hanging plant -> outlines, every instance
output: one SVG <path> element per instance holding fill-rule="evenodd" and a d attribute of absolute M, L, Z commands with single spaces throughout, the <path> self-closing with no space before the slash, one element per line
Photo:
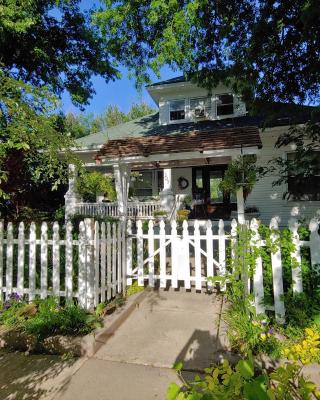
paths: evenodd
<path fill-rule="evenodd" d="M 260 168 L 256 166 L 256 155 L 245 155 L 238 158 L 232 161 L 225 172 L 224 177 L 220 184 L 220 189 L 225 192 L 235 194 L 242 186 L 243 190 L 244 200 L 249 195 L 258 179 L 260 172 Z"/>

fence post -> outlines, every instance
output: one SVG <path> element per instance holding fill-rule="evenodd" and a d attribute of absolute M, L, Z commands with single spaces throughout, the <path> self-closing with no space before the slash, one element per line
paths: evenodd
<path fill-rule="evenodd" d="M 52 273 L 53 275 L 52 279 L 53 291 L 53 295 L 59 298 L 60 292 L 60 243 L 59 226 L 58 222 L 54 222 L 53 227 L 53 248 L 52 252 L 53 256 L 53 269 Z"/>
<path fill-rule="evenodd" d="M 148 263 L 149 281 L 149 285 L 150 287 L 154 287 L 154 228 L 153 221 L 149 219 L 148 228 Z"/>
<path fill-rule="evenodd" d="M 273 245 L 278 249 L 271 254 L 271 258 L 273 278 L 274 303 L 275 309 L 275 314 L 277 322 L 281 324 L 285 322 L 285 308 L 283 298 L 284 291 L 283 288 L 282 265 L 281 256 L 281 251 L 279 247 L 279 242 L 278 223 L 278 217 L 272 218 L 270 223 L 271 235 L 271 240 Z"/>
<path fill-rule="evenodd" d="M 177 224 L 176 220 L 173 220 L 171 224 L 171 236 L 172 240 L 171 245 L 171 268 L 172 266 L 171 277 L 172 287 L 174 288 L 178 288 L 178 263 L 179 261 L 177 255 L 178 245 L 177 228 Z"/>
<path fill-rule="evenodd" d="M 47 230 L 48 232 L 48 227 L 46 222 L 44 222 L 41 226 L 41 232 L 40 249 L 41 255 L 40 259 L 41 267 L 41 298 L 44 299 L 47 297 L 48 275 L 48 235 Z"/>
<path fill-rule="evenodd" d="M 255 268 L 253 278 L 253 287 L 255 299 L 255 306 L 257 314 L 261 314 L 265 313 L 264 298 L 263 274 L 262 260 L 260 255 L 254 254 L 256 255 L 255 264 Z M 258 224 L 257 220 L 253 217 L 250 227 L 252 232 L 251 241 L 251 251 L 255 254 L 255 247 L 260 249 L 261 243 L 260 236 L 258 232 Z"/>
<path fill-rule="evenodd" d="M 209 219 L 206 223 L 206 241 L 207 261 L 207 277 L 213 277 L 214 275 L 213 260 L 213 242 L 212 223 Z M 213 281 L 209 281 L 208 284 L 208 289 L 212 289 L 213 285 Z"/>
<path fill-rule="evenodd" d="M 184 258 L 183 263 L 184 263 L 186 267 L 186 271 L 184 275 L 185 283 L 185 289 L 191 289 L 190 274 L 190 261 L 189 240 L 188 223 L 185 219 L 183 222 L 183 242 Z"/>
<path fill-rule="evenodd" d="M 197 290 L 201 291 L 202 287 L 201 272 L 201 260 L 200 245 L 201 247 L 200 240 L 200 236 L 199 221 L 195 219 L 194 226 L 194 241 L 195 261 L 195 272 L 196 290 Z"/>
<path fill-rule="evenodd" d="M 122 218 L 121 218 L 118 223 L 117 230 L 117 293 L 121 293 L 122 287 L 122 264 L 121 260 L 122 256 L 121 245 L 122 247 L 122 236 L 121 238 L 122 230 Z"/>
<path fill-rule="evenodd" d="M 9 298 L 12 292 L 13 284 L 13 246 L 14 242 L 13 235 L 13 226 L 12 222 L 9 222 L 7 226 L 7 236 L 6 267 L 6 298 Z"/>
<path fill-rule="evenodd" d="M 94 278 L 94 306 L 96 307 L 99 303 L 99 299 L 100 299 L 99 295 L 101 291 L 100 278 L 100 228 L 99 223 L 97 220 L 94 225 Z"/>
<path fill-rule="evenodd" d="M 112 295 L 115 296 L 117 292 L 117 224 L 113 222 L 112 227 L 112 261 L 111 265 L 112 269 Z"/>
<path fill-rule="evenodd" d="M 132 285 L 132 236 L 131 238 L 132 232 L 132 221 L 130 220 L 128 220 L 127 224 L 127 228 L 126 255 L 127 262 L 126 263 L 127 273 L 126 271 L 127 277 L 127 284 L 128 286 Z"/>
<path fill-rule="evenodd" d="M 140 286 L 144 286 L 144 281 L 143 260 L 143 240 L 142 221 L 138 219 L 137 224 L 137 257 L 138 277 L 138 285 Z"/>
<path fill-rule="evenodd" d="M 313 267 L 318 269 L 319 272 L 320 268 L 320 237 L 318 233 L 319 227 L 319 220 L 316 218 L 312 218 L 309 225 L 310 233 L 310 247 L 311 263 Z"/>
<path fill-rule="evenodd" d="M 239 279 L 239 275 L 235 269 L 234 267 L 236 262 L 237 262 L 237 258 L 238 256 L 236 251 L 237 241 L 237 232 L 238 224 L 235 218 L 232 219 L 231 224 L 231 259 L 232 273 L 235 274 L 234 277 L 234 279 Z"/>
<path fill-rule="evenodd" d="M 94 306 L 94 272 L 95 274 L 94 265 L 94 219 L 86 218 L 84 221 L 86 228 L 86 274 L 87 278 L 86 285 L 86 295 L 87 303 L 86 308 L 89 310 L 93 310 Z"/>
<path fill-rule="evenodd" d="M 36 227 L 34 222 L 32 222 L 30 226 L 29 247 L 29 301 L 33 300 L 35 296 L 34 292 L 35 290 L 36 268 Z"/>
<path fill-rule="evenodd" d="M 293 292 L 299 293 L 303 293 L 302 275 L 301 270 L 301 262 L 300 243 L 298 231 L 299 223 L 295 218 L 289 218 L 289 228 L 292 234 L 292 244 L 294 245 L 294 249 L 291 253 L 292 267 Z"/>
<path fill-rule="evenodd" d="M 3 299 L 3 236 L 4 224 L 3 220 L 0 220 L 0 299 L 1 303 Z"/>
<path fill-rule="evenodd" d="M 87 294 L 86 290 L 87 282 L 86 254 L 86 227 L 83 220 L 79 225 L 79 237 L 78 241 L 79 253 L 78 281 L 78 295 L 79 305 L 83 308 L 87 309 Z"/>
<path fill-rule="evenodd" d="M 72 299 L 73 295 L 72 268 L 73 270 L 73 234 L 72 236 L 73 226 L 72 224 L 69 220 L 66 225 L 65 248 L 65 281 L 66 299 L 70 301 Z"/>
<path fill-rule="evenodd" d="M 219 255 L 220 275 L 224 277 L 225 277 L 226 273 L 226 264 L 225 260 L 226 256 L 225 251 L 225 236 L 224 223 L 222 219 L 220 219 L 219 222 L 218 234 L 219 236 Z M 225 292 L 226 287 L 225 283 L 222 285 L 220 285 L 220 289 Z"/>
<path fill-rule="evenodd" d="M 126 227 L 126 218 L 125 220 L 121 222 L 121 235 L 122 239 L 121 243 L 122 255 L 122 290 L 124 295 L 126 295 L 127 277 L 127 246 Z"/>
<path fill-rule="evenodd" d="M 19 226 L 18 241 L 18 260 L 17 281 L 17 293 L 21 296 L 23 296 L 24 292 L 24 276 L 25 254 L 25 242 L 24 227 L 24 223 L 20 222 Z"/>
<path fill-rule="evenodd" d="M 112 296 L 112 292 L 113 288 L 112 287 L 112 255 L 111 246 L 112 242 L 111 229 L 111 223 L 107 221 L 107 249 L 106 253 L 107 259 L 107 300 L 110 300 Z"/>
<path fill-rule="evenodd" d="M 105 222 L 101 222 L 101 235 L 100 246 L 101 266 L 101 303 L 105 302 L 106 292 L 106 229 Z"/>
<path fill-rule="evenodd" d="M 160 287 L 165 289 L 166 285 L 166 256 L 165 235 L 165 223 L 161 218 L 160 225 L 160 233 L 159 231 L 160 237 L 159 244 L 160 250 L 159 254 L 160 258 Z"/>

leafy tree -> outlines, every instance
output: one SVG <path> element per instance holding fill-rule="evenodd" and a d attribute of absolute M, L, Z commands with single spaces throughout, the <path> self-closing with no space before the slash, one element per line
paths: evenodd
<path fill-rule="evenodd" d="M 143 103 L 133 103 L 127 113 L 121 111 L 117 105 L 109 105 L 106 109 L 101 115 L 97 117 L 96 121 L 96 125 L 100 127 L 100 130 L 110 127 L 118 125 L 122 123 L 130 121 L 144 116 L 155 112 L 155 109 L 147 104 L 142 102 Z"/>
<path fill-rule="evenodd" d="M 319 99 L 320 77 L 320 9 L 317 0 L 304 0 L 280 2 L 273 0 L 256 1 L 248 0 L 237 1 L 233 0 L 192 0 L 164 2 L 160 0 L 127 1 L 123 0 L 105 0 L 105 8 L 94 15 L 95 21 L 105 36 L 107 44 L 136 76 L 140 82 L 150 79 L 150 69 L 158 74 L 163 65 L 168 64 L 174 69 L 179 69 L 193 77 L 202 85 L 210 88 L 222 80 L 231 84 L 239 91 L 245 93 L 249 90 L 260 97 L 270 100 L 294 100 Z"/>
<path fill-rule="evenodd" d="M 18 0 L 3 0 L 1 7 L 0 30 L 0 63 L 4 71 L 10 76 L 21 79 L 25 82 L 35 86 L 47 85 L 52 92 L 59 95 L 66 89 L 70 94 L 73 102 L 78 105 L 87 104 L 94 91 L 91 81 L 91 75 L 97 74 L 108 80 L 117 78 L 118 73 L 113 64 L 113 60 L 98 31 L 90 23 L 92 11 L 83 11 L 80 7 L 81 0 L 26 0 L 22 2 Z"/>
<path fill-rule="evenodd" d="M 139 1 L 105 0 L 105 7 L 94 14 L 94 21 L 104 35 L 108 46 L 117 54 L 119 61 L 126 65 L 137 80 L 138 85 L 150 81 L 150 72 L 154 72 L 160 77 L 161 66 L 168 65 L 175 70 L 180 70 L 190 79 L 209 90 L 222 81 L 241 95 L 255 114 L 261 111 L 260 105 L 265 101 L 293 102 L 319 104 L 320 90 L 320 8 L 317 0 L 290 0 L 286 1 L 266 0 L 255 1 L 249 0 L 187 0 L 181 1 L 143 0 Z M 314 124 L 296 131 L 292 129 L 289 136 L 280 138 L 277 145 L 293 144 L 301 149 L 300 154 L 294 164 L 304 170 L 303 174 L 312 172 L 310 168 L 304 168 L 311 156 L 313 150 L 319 147 L 320 127 Z M 290 165 L 280 165 L 283 177 L 287 177 Z M 301 144 L 301 136 L 312 144 L 308 146 Z M 264 101 L 255 102 L 257 98 Z"/>

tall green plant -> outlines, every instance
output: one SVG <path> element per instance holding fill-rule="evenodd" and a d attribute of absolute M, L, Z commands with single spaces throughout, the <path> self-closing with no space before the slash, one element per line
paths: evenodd
<path fill-rule="evenodd" d="M 104 194 L 108 199 L 112 201 L 116 199 L 116 194 L 114 184 L 111 177 L 103 174 L 103 173 L 96 171 L 92 172 L 83 172 L 81 176 L 79 177 L 78 181 L 77 186 L 79 193 L 83 196 L 86 201 L 92 201 L 92 202 L 96 201 L 96 196 L 100 194 Z"/>

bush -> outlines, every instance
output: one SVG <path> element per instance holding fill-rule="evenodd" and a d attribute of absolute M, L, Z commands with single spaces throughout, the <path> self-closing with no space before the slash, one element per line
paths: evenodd
<path fill-rule="evenodd" d="M 85 201 L 94 202 L 96 201 L 96 195 L 101 194 L 106 195 L 109 200 L 112 201 L 116 199 L 116 194 L 114 185 L 112 177 L 106 175 L 97 171 L 92 172 L 86 172 L 82 174 L 79 178 L 77 182 L 77 188 L 79 192 L 83 197 Z"/>
<path fill-rule="evenodd" d="M 100 325 L 99 319 L 95 316 L 85 311 L 76 304 L 72 302 L 68 303 L 63 307 L 59 306 L 58 301 L 53 297 L 43 300 L 36 300 L 29 304 L 23 301 L 15 295 L 0 308 L 0 324 L 13 329 L 22 331 L 36 336 L 40 339 L 57 334 L 74 336 L 87 334 Z"/>
<path fill-rule="evenodd" d="M 295 362 L 289 363 L 285 363 L 270 373 L 264 371 L 256 372 L 252 357 L 238 362 L 235 367 L 230 366 L 227 360 L 220 365 L 205 369 L 205 377 L 196 376 L 193 382 L 186 382 L 180 373 L 180 377 L 184 382 L 184 386 L 180 387 L 175 383 L 170 384 L 167 391 L 167 400 L 252 400 L 294 400 L 299 399 L 310 400 L 320 398 L 320 392 L 318 392 L 314 383 L 305 379 L 301 373 L 301 367 Z M 179 374 L 182 368 L 181 363 L 178 367 Z"/>

